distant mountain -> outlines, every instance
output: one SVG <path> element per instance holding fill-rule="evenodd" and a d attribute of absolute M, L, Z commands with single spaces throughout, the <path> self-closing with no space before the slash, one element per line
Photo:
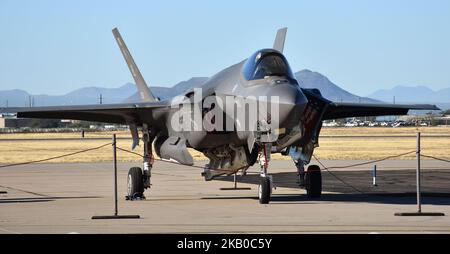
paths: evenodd
<path fill-rule="evenodd" d="M 308 88 L 315 88 L 319 89 L 324 97 L 332 101 L 341 102 L 379 103 L 382 101 L 390 103 L 395 94 L 397 103 L 435 103 L 443 109 L 450 108 L 450 88 L 437 91 L 436 92 L 426 87 L 403 87 L 399 86 L 389 90 L 380 90 L 366 97 L 361 97 L 353 94 L 339 87 L 322 74 L 308 70 L 304 70 L 294 73 L 301 87 Z M 66 105 L 99 104 L 99 95 L 102 94 L 104 104 L 130 102 L 140 102 L 135 85 L 130 82 L 118 88 L 85 87 L 60 96 L 40 95 L 31 95 L 25 91 L 21 90 L 8 90 L 0 91 L 0 107 L 5 107 L 8 100 L 8 106 L 29 106 L 29 97 L 32 96 L 35 106 Z M 205 77 L 195 77 L 178 83 L 172 87 L 151 86 L 152 92 L 157 96 L 164 99 L 181 94 L 190 88 L 200 86 L 209 78 Z"/>
<path fill-rule="evenodd" d="M 29 95 L 26 91 L 22 90 L 15 89 L 13 90 L 8 90 L 0 91 L 0 107 L 3 107 L 8 105 L 11 106 L 25 106 L 29 105 Z"/>
<path fill-rule="evenodd" d="M 417 86 L 413 87 L 405 86 L 397 86 L 391 89 L 382 89 L 375 92 L 368 96 L 383 101 L 392 102 L 395 95 L 395 101 L 399 103 L 450 103 L 450 88 L 443 89 L 436 91 L 424 86 Z"/>
<path fill-rule="evenodd" d="M 353 94 L 341 88 L 335 84 L 331 82 L 328 78 L 321 74 L 317 72 L 310 71 L 305 69 L 294 74 L 301 87 L 306 88 L 314 88 L 319 89 L 323 97 L 327 98 L 329 100 L 337 102 L 372 103 L 379 103 L 380 101 L 365 97 L 361 97 Z"/>
<path fill-rule="evenodd" d="M 132 83 L 128 83 L 118 88 L 107 88 L 93 87 L 89 87 L 78 89 L 69 93 L 64 96 L 68 103 L 72 104 L 77 103 L 77 104 L 81 101 L 88 101 L 91 103 L 99 103 L 99 96 L 101 93 L 102 97 L 103 103 L 118 103 L 122 101 L 124 97 L 129 96 L 137 92 L 136 86 Z"/>
<path fill-rule="evenodd" d="M 172 97 L 181 94 L 192 87 L 198 87 L 202 85 L 208 78 L 206 77 L 194 77 L 186 81 L 183 81 L 178 83 L 172 87 L 166 87 L 152 86 L 151 89 L 152 93 L 156 96 L 163 100 L 164 99 Z M 140 98 L 137 92 L 131 96 L 125 99 L 123 102 L 139 102 Z"/>
<path fill-rule="evenodd" d="M 65 95 L 32 95 L 25 91 L 21 90 L 8 90 L 0 91 L 0 107 L 6 106 L 7 103 L 10 106 L 29 106 L 30 95 L 31 96 L 35 106 L 67 105 L 95 104 L 99 104 L 99 96 L 102 95 L 103 103 L 119 103 L 136 92 L 136 88 L 134 84 L 128 83 L 118 88 L 87 87 L 75 90 Z"/>
<path fill-rule="evenodd" d="M 368 96 L 382 101 L 392 103 L 395 95 L 395 103 L 414 104 L 434 104 L 438 106 L 441 110 L 445 110 L 450 109 L 450 88 L 447 88 L 436 91 L 424 86 L 417 86 L 413 87 L 405 86 L 397 86 L 391 89 L 382 89 L 375 92 Z"/>

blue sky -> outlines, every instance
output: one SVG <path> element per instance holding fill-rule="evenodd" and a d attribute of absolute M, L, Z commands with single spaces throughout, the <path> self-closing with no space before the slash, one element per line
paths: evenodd
<path fill-rule="evenodd" d="M 450 86 L 450 1 L 374 0 L 269 1 L 265 0 L 251 1 L 173 1 L 117 1 L 22 0 L 0 0 L 0 89 L 23 89 L 33 93 L 63 94 L 79 87 L 92 86 L 117 87 L 133 80 L 111 33 L 111 28 L 118 26 L 148 84 L 168 86 L 195 76 L 211 76 L 222 69 L 247 57 L 259 48 L 271 47 L 277 28 L 285 26 L 289 27 L 285 53 L 294 71 L 309 69 L 320 72 L 348 91 L 364 96 L 376 90 L 401 85 L 415 86 L 424 85 L 436 90 Z"/>

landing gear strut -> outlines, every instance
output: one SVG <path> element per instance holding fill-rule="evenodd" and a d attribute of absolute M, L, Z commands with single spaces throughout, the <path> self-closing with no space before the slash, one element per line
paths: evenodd
<path fill-rule="evenodd" d="M 151 187 L 151 170 L 153 165 L 152 142 L 153 140 L 150 136 L 148 128 L 145 123 L 143 126 L 143 134 L 142 138 L 144 145 L 143 170 L 138 167 L 134 167 L 130 168 L 128 175 L 127 182 L 127 200 L 132 200 L 145 199 L 144 190 Z"/>
<path fill-rule="evenodd" d="M 261 171 L 260 176 L 261 174 L 260 184 L 258 189 L 258 193 L 259 203 L 262 204 L 267 204 L 270 202 L 270 198 L 272 193 L 273 185 L 273 178 L 267 174 L 268 165 L 270 160 L 271 144 L 267 143 L 263 145 L 262 150 L 262 154 L 260 154 L 259 161 L 261 167 Z"/>
<path fill-rule="evenodd" d="M 298 182 L 300 188 L 305 188 L 305 175 L 304 164 L 302 160 L 299 160 L 295 162 L 296 168 L 297 168 Z"/>

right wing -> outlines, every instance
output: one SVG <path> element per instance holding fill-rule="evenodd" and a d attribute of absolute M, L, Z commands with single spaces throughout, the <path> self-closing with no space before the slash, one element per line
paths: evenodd
<path fill-rule="evenodd" d="M 160 121 L 156 115 L 162 115 L 154 113 L 159 110 L 164 110 L 168 107 L 166 102 L 154 102 L 150 103 L 122 104 L 113 104 L 70 106 L 27 107 L 7 108 L 0 108 L 0 113 L 15 113 L 20 118 L 58 119 L 82 120 L 107 123 L 124 124 L 129 125 L 133 140 L 132 149 L 134 149 L 139 143 L 139 138 L 137 130 L 137 126 L 140 126 L 144 123 L 148 124 L 154 127 L 164 128 L 163 121 Z"/>
<path fill-rule="evenodd" d="M 29 118 L 52 119 L 62 119 L 79 120 L 100 122 L 122 124 L 128 124 L 132 122 L 139 125 L 144 122 L 151 121 L 151 113 L 153 109 L 165 107 L 167 103 L 159 102 L 152 102 L 154 103 L 116 104 L 89 105 L 71 106 L 58 106 L 34 107 L 0 108 L 0 113 L 16 113 L 18 118 Z"/>

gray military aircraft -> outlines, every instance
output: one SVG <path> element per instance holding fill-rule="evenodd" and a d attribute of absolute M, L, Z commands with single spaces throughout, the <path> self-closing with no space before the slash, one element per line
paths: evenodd
<path fill-rule="evenodd" d="M 248 58 L 217 73 L 197 89 L 191 89 L 176 98 L 160 100 L 150 90 L 134 61 L 117 28 L 112 31 L 135 81 L 141 99 L 139 103 L 101 105 L 1 108 L 0 112 L 15 113 L 21 118 L 70 119 L 129 125 L 133 141 L 133 148 L 137 146 L 141 138 L 144 146 L 144 168 L 134 167 L 129 170 L 127 181 L 127 192 L 130 199 L 142 197 L 145 189 L 150 188 L 151 171 L 154 160 L 152 150 L 162 159 L 175 161 L 184 165 L 193 165 L 193 159 L 188 150 L 192 148 L 203 153 L 209 160 L 202 173 L 206 181 L 223 174 L 233 174 L 239 171 L 244 175 L 247 169 L 258 161 L 261 166 L 261 179 L 258 190 L 259 203 L 269 203 L 273 187 L 272 177 L 267 173 L 271 153 L 279 153 L 292 157 L 299 173 L 299 183 L 305 187 L 308 197 L 315 198 L 320 197 L 322 190 L 322 179 L 320 169 L 317 165 L 310 165 L 305 173 L 304 166 L 309 164 L 314 150 L 319 144 L 319 134 L 324 120 L 352 117 L 392 115 L 405 115 L 410 109 L 419 110 L 439 110 L 435 105 L 417 105 L 342 103 L 333 102 L 325 99 L 317 89 L 305 89 L 300 87 L 291 70 L 283 52 L 287 28 L 278 29 L 273 48 L 262 49 L 257 51 Z M 205 122 L 210 124 L 214 128 L 203 128 Z M 242 114 L 236 113 L 235 108 L 243 109 Z M 200 114 L 200 122 L 194 119 Z M 139 129 L 143 134 L 139 138 Z M 187 109 L 181 114 L 181 109 Z"/>

